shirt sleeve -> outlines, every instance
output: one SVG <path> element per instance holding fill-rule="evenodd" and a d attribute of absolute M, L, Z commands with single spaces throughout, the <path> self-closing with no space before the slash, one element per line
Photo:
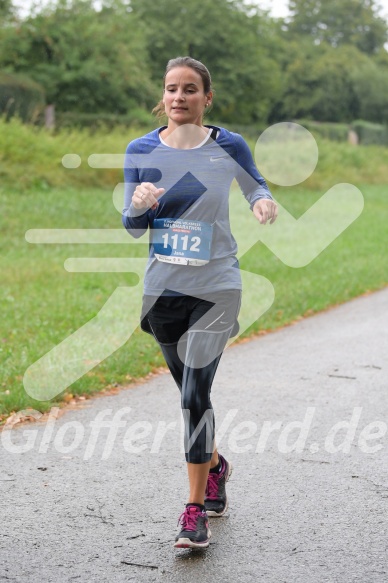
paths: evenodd
<path fill-rule="evenodd" d="M 134 162 L 132 155 L 136 151 L 132 141 L 128 146 L 126 151 L 124 165 L 124 207 L 122 213 L 122 222 L 127 231 L 135 238 L 139 238 L 147 231 L 149 223 L 148 216 L 148 208 L 136 209 L 132 203 L 132 197 L 135 189 L 140 184 L 139 171 Z"/>
<path fill-rule="evenodd" d="M 253 159 L 249 146 L 239 134 L 234 134 L 236 149 L 236 158 L 238 166 L 236 177 L 238 183 L 247 201 L 249 202 L 251 210 L 256 202 L 261 199 L 266 199 L 273 200 L 271 193 L 265 180 L 258 170 Z"/>

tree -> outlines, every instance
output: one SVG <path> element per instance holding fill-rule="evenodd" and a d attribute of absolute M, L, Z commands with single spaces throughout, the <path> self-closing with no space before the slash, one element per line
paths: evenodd
<path fill-rule="evenodd" d="M 374 0 L 289 0 L 289 7 L 291 15 L 288 27 L 289 31 L 294 34 L 309 35 L 317 43 L 326 42 L 336 47 L 347 44 L 356 46 L 360 51 L 370 54 L 375 53 L 384 46 L 387 39 L 387 24 L 383 18 L 379 16 L 380 5 Z"/>
<path fill-rule="evenodd" d="M 378 123 L 388 123 L 388 69 L 379 68 L 373 61 L 370 60 L 364 63 L 353 72 L 351 77 L 355 93 L 357 97 L 359 106 L 359 118 Z"/>
<path fill-rule="evenodd" d="M 328 45 L 324 51 L 319 47 L 312 47 L 309 52 L 302 54 L 289 65 L 286 72 L 286 90 L 282 103 L 282 111 L 284 116 L 290 118 L 306 118 L 321 121 L 340 122 L 345 121 L 349 122 L 359 117 L 359 99 L 354 86 L 353 76 L 358 69 L 370 63 L 370 58 L 363 54 L 354 47 L 342 47 L 335 49 Z"/>
<path fill-rule="evenodd" d="M 6 20 L 13 17 L 15 12 L 15 8 L 13 5 L 12 0 L 0 0 L 0 18 Z"/>
<path fill-rule="evenodd" d="M 279 89 L 280 83 L 280 69 L 276 62 L 270 55 L 264 32 L 268 18 L 239 0 L 203 0 L 199 3 L 195 0 L 165 0 L 159 3 L 152 0 L 132 0 L 131 4 L 134 13 L 145 25 L 147 45 L 152 65 L 153 80 L 159 84 L 161 96 L 162 90 L 162 77 L 168 60 L 175 57 L 188 55 L 205 63 L 211 72 L 215 92 L 215 96 L 212 115 L 213 119 L 244 124 L 266 122 L 271 105 Z"/>
<path fill-rule="evenodd" d="M 156 86 L 152 84 L 148 70 L 148 57 L 144 39 L 144 28 L 134 15 L 107 9 L 103 12 L 97 12 L 91 0 L 59 0 L 58 4 L 52 4 L 37 14 L 29 17 L 16 26 L 3 29 L 0 35 L 0 67 L 10 72 L 25 73 L 43 86 L 46 92 L 48 103 L 55 103 L 58 109 L 64 111 L 125 113 L 132 107 L 143 107 L 150 108 L 157 98 Z"/>

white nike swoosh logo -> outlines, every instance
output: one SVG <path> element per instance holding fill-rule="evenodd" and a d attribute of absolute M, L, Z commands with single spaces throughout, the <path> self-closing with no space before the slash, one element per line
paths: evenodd
<path fill-rule="evenodd" d="M 210 161 L 213 162 L 215 162 L 220 160 L 224 160 L 228 157 L 226 156 L 218 156 L 216 157 L 210 157 Z"/>

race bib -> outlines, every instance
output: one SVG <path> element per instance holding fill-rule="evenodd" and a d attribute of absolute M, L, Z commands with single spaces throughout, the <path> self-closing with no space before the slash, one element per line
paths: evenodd
<path fill-rule="evenodd" d="M 209 262 L 210 256 L 213 228 L 211 224 L 199 221 L 180 219 L 164 218 L 154 220 L 153 227 L 152 243 L 154 247 L 155 257 L 160 261 L 180 265 L 185 265 L 200 266 Z"/>

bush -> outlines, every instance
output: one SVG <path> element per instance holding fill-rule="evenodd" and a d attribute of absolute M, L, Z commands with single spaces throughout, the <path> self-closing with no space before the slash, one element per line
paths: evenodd
<path fill-rule="evenodd" d="M 343 123 L 317 122 L 319 121 L 307 120 L 304 119 L 300 120 L 294 120 L 292 121 L 304 127 L 313 134 L 319 137 L 333 141 L 342 142 L 347 142 L 350 128 L 349 124 Z M 227 128 L 228 130 L 239 133 L 248 140 L 257 140 L 258 138 L 271 124 L 265 126 L 251 125 L 250 126 L 234 124 L 226 124 L 222 122 L 221 124 L 214 123 L 214 125 L 220 125 Z"/>
<path fill-rule="evenodd" d="M 205 124 L 209 123 L 213 125 L 224 127 L 230 131 L 242 135 L 245 139 L 250 140 L 257 140 L 260 135 L 265 131 L 270 124 L 261 126 L 255 125 L 245 125 L 229 123 L 219 122 L 219 123 L 211 121 L 208 122 L 205 117 L 204 122 Z"/>
<path fill-rule="evenodd" d="M 357 120 L 352 123 L 352 129 L 357 133 L 360 143 L 364 145 L 370 145 L 372 144 L 377 145 L 388 146 L 388 127 L 381 124 L 377 124 L 361 120 Z"/>
<path fill-rule="evenodd" d="M 320 137 L 334 141 L 342 142 L 346 142 L 348 139 L 348 135 L 350 127 L 349 124 L 343 123 L 317 122 L 319 121 L 306 120 L 302 119 L 303 120 L 297 120 L 294 122 L 301 125 L 313 134 L 315 134 Z"/>
<path fill-rule="evenodd" d="M 94 188 L 112 188 L 123 179 L 123 172 L 121 168 L 94 169 L 88 165 L 88 157 L 92 154 L 103 154 L 108 153 L 124 155 L 127 143 L 145 133 L 143 130 L 116 126 L 110 131 L 103 128 L 93 133 L 87 128 L 64 128 L 55 132 L 50 131 L 45 128 L 23 123 L 17 116 L 6 122 L 0 118 L 0 184 L 7 187 L 11 186 L 22 194 L 27 188 L 70 187 L 88 186 Z M 69 169 L 63 166 L 62 159 L 65 154 L 75 154 L 79 156 L 81 164 L 78 168 Z"/>
<path fill-rule="evenodd" d="M 134 108 L 126 115 L 121 115 L 106 113 L 88 113 L 66 112 L 57 112 L 55 124 L 57 130 L 68 128 L 88 128 L 93 133 L 99 130 L 111 130 L 118 126 L 127 128 L 140 127 L 148 127 L 153 128 L 158 126 L 157 122 L 152 114 L 140 108 Z"/>
<path fill-rule="evenodd" d="M 45 93 L 43 88 L 37 83 L 26 77 L 18 75 L 0 72 L 0 115 L 4 115 L 6 120 L 8 120 L 15 115 L 21 118 L 25 122 L 34 122 L 43 114 L 45 106 Z"/>

